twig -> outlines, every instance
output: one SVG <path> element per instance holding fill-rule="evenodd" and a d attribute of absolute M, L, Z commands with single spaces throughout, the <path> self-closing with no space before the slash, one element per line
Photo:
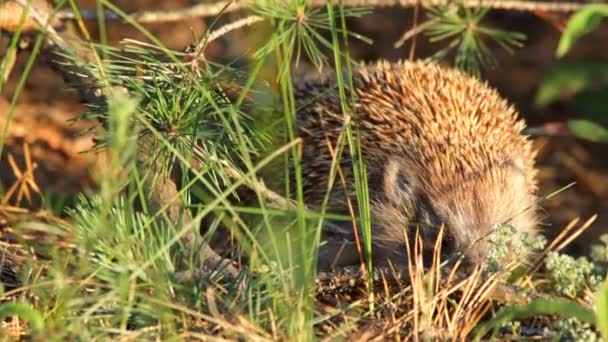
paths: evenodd
<path fill-rule="evenodd" d="M 229 163 L 221 161 L 221 163 L 226 174 L 235 181 L 241 180 L 245 187 L 258 193 L 264 198 L 277 208 L 287 210 L 296 208 L 296 206 L 293 202 L 271 190 L 260 180 L 254 176 L 248 177 L 233 167 Z M 193 170 L 201 170 L 203 166 L 197 158 L 195 158 L 191 161 Z M 206 156 L 199 155 L 204 158 Z M 201 153 L 199 150 L 197 153 Z"/>
<path fill-rule="evenodd" d="M 20 5 L 24 9 L 29 9 L 28 15 L 35 20 L 40 27 L 42 31 L 47 33 L 51 42 L 63 48 L 66 45 L 63 39 L 53 27 L 56 26 L 56 22 L 54 22 L 52 10 L 45 1 L 29 1 L 30 3 L 28 6 L 28 0 L 15 0 L 16 3 Z"/>
<path fill-rule="evenodd" d="M 405 42 L 413 37 L 415 37 L 420 33 L 426 29 L 437 23 L 438 21 L 437 19 L 433 19 L 425 22 L 419 25 L 417 25 L 413 27 L 409 30 L 405 32 L 404 33 L 394 45 L 395 48 L 400 48 Z"/>
<path fill-rule="evenodd" d="M 247 8 L 248 2 L 242 1 L 221 1 L 210 3 L 202 3 L 191 7 L 169 11 L 144 11 L 130 14 L 134 20 L 141 23 L 164 23 L 181 21 L 194 18 L 215 16 L 221 13 L 229 13 L 239 11 Z M 563 1 L 559 2 L 543 1 L 517 0 L 463 0 L 463 6 L 472 8 L 487 7 L 494 9 L 517 11 L 573 12 L 582 8 L 585 4 Z M 450 0 L 344 0 L 343 5 L 347 7 L 410 7 L 415 6 L 419 3 L 425 6 L 447 4 Z M 97 18 L 97 10 L 82 10 L 82 17 L 86 20 L 93 20 Z M 75 15 L 68 11 L 61 11 L 58 16 L 61 20 L 70 20 L 75 19 Z M 308 5 L 312 7 L 326 6 L 326 0 L 309 0 Z M 107 20 L 121 20 L 120 16 L 107 10 L 105 16 Z M 333 4 L 338 4 L 338 0 L 333 0 Z"/>
<path fill-rule="evenodd" d="M 89 51 L 85 51 L 79 48 L 84 45 L 82 40 L 76 36 L 71 37 L 64 35 L 60 35 L 55 29 L 58 20 L 51 8 L 45 1 L 32 1 L 28 6 L 28 0 L 14 0 L 15 3 L 23 8 L 29 8 L 27 15 L 36 22 L 43 32 L 47 34 L 48 51 L 54 53 L 58 59 L 50 58 L 50 64 L 61 72 L 67 83 L 74 83 L 88 86 L 79 89 L 82 100 L 90 104 L 97 104 L 104 103 L 107 89 L 100 89 L 90 86 L 94 79 L 98 78 L 87 70 L 81 67 L 73 60 L 66 61 L 64 55 L 77 56 L 81 61 L 97 59 L 97 64 L 101 64 L 98 59 L 89 55 Z"/>
<path fill-rule="evenodd" d="M 517 11 L 536 11 L 559 12 L 573 12 L 578 10 L 584 6 L 584 4 L 573 2 L 560 1 L 562 2 L 542 1 L 510 0 L 463 0 L 461 5 L 471 8 L 476 8 L 485 7 L 495 9 Z M 343 6 L 352 7 L 391 7 L 395 6 L 404 7 L 410 7 L 415 6 L 419 3 L 424 6 L 443 5 L 449 4 L 451 0 L 425 0 L 421 1 L 415 0 L 345 0 Z M 319 5 L 325 2 L 318 0 L 311 0 L 311 4 Z M 334 4 L 338 2 L 334 0 Z"/>
<path fill-rule="evenodd" d="M 245 7 L 245 4 L 241 3 L 235 4 L 232 0 L 226 1 L 219 1 L 211 3 L 202 3 L 186 8 L 167 11 L 168 10 L 156 11 L 143 11 L 130 14 L 133 19 L 140 23 L 161 23 L 176 22 L 199 17 L 208 17 L 218 15 L 226 8 L 225 12 L 235 12 Z M 96 20 L 98 17 L 98 11 L 94 9 L 82 9 L 79 16 L 84 20 Z M 58 17 L 62 20 L 72 20 L 76 19 L 76 15 L 71 10 L 63 10 L 58 13 Z M 123 20 L 121 16 L 114 12 L 106 10 L 104 13 L 104 19 L 112 21 L 118 21 Z"/>
<path fill-rule="evenodd" d="M 210 33 L 207 39 L 207 44 L 212 42 L 222 36 L 236 29 L 249 26 L 253 24 L 264 20 L 264 18 L 256 15 L 252 15 L 245 18 L 240 19 L 225 25 L 218 29 Z"/>
<path fill-rule="evenodd" d="M 420 3 L 418 3 L 414 8 L 413 21 L 412 28 L 414 28 L 418 26 L 418 22 L 420 11 Z M 416 37 L 414 37 L 411 44 L 409 54 L 409 59 L 411 62 L 414 58 L 416 47 Z"/>
<path fill-rule="evenodd" d="M 192 63 L 195 63 L 201 56 L 205 57 L 203 53 L 206 47 L 212 42 L 216 40 L 222 36 L 234 30 L 252 25 L 256 23 L 264 20 L 264 18 L 256 15 L 252 15 L 244 18 L 239 19 L 223 26 L 218 29 L 211 32 L 199 42 L 191 55 L 193 59 Z"/>
<path fill-rule="evenodd" d="M 242 1 L 236 2 L 230 0 L 228 1 L 220 1 L 209 3 L 201 3 L 188 8 L 174 10 L 169 12 L 165 11 L 144 11 L 133 14 L 132 17 L 137 21 L 142 23 L 174 22 L 199 17 L 207 17 L 217 15 L 223 12 L 233 12 L 245 8 L 246 4 Z"/>
<path fill-rule="evenodd" d="M 525 128 L 523 132 L 525 134 L 533 136 L 568 136 L 573 135 L 568 127 L 567 123 L 563 122 L 549 122 L 541 125 L 535 126 L 530 126 Z"/>
<path fill-rule="evenodd" d="M 273 204 L 280 209 L 293 209 L 296 207 L 294 203 L 271 190 L 261 181 L 253 177 L 252 178 L 246 179 L 243 182 L 245 186 L 259 193 Z M 224 169 L 230 178 L 239 179 L 244 177 L 243 175 L 229 165 L 225 165 Z"/>
<path fill-rule="evenodd" d="M 0 1 L 0 27 L 2 30 L 6 30 L 10 32 L 14 32 L 20 29 L 24 32 L 39 31 L 41 25 L 35 20 L 28 15 L 22 23 L 21 20 L 26 1 Z M 35 8 L 42 13 L 51 13 L 53 10 L 51 6 L 44 0 L 31 0 L 30 9 Z"/>

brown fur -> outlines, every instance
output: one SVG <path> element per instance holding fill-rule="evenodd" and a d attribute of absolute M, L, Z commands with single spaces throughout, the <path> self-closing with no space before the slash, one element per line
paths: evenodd
<path fill-rule="evenodd" d="M 435 226 L 424 234 L 431 242 L 439 225 L 446 224 L 448 241 L 455 250 L 464 250 L 467 257 L 475 263 L 483 262 L 489 248 L 484 238 L 495 226 L 508 221 L 520 232 L 534 234 L 537 223 L 535 200 L 536 185 L 534 159 L 531 143 L 522 133 L 524 125 L 513 108 L 486 84 L 455 70 L 424 62 L 382 62 L 356 70 L 354 77 L 356 100 L 353 123 L 358 129 L 362 150 L 367 166 L 372 209 L 372 224 L 375 258 L 403 263 L 405 255 L 404 235 L 412 232 L 413 222 Z M 327 147 L 329 141 L 334 148 L 344 126 L 344 118 L 340 105 L 334 74 L 304 82 L 297 87 L 296 96 L 302 109 L 298 112 L 297 126 L 303 141 L 303 168 L 305 197 L 309 205 L 320 205 L 327 188 L 327 181 L 332 158 Z M 330 210 L 346 212 L 346 194 L 355 202 L 354 184 L 347 146 L 340 166 L 348 179 L 347 192 L 336 180 L 331 195 Z M 328 268 L 335 257 L 335 241 L 321 251 L 320 268 Z M 336 261 L 339 266 L 358 260 L 351 249 Z M 338 236 L 352 246 L 352 228 L 346 225 Z"/>

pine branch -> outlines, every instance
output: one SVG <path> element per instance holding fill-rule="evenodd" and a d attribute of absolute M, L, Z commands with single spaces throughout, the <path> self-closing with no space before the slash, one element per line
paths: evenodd
<path fill-rule="evenodd" d="M 15 0 L 15 3 L 28 9 L 29 20 L 34 20 L 48 35 L 48 39 L 52 44 L 48 47 L 50 51 L 58 56 L 59 60 L 50 61 L 65 78 L 77 84 L 84 85 L 80 90 L 84 101 L 90 104 L 100 104 L 105 102 L 109 91 L 114 89 L 98 89 L 87 86 L 96 77 L 89 70 L 82 67 L 69 57 L 73 53 L 74 47 L 85 46 L 85 43 L 76 37 L 69 41 L 63 38 L 53 27 L 48 24 L 52 22 L 52 15 L 49 7 L 43 6 L 41 2 L 36 1 L 39 7 L 28 6 L 28 0 Z M 180 178 L 175 175 L 166 175 L 146 184 L 151 193 L 149 205 L 153 212 L 160 210 L 163 206 L 168 205 L 166 211 L 171 221 L 175 223 L 180 222 L 186 224 L 192 220 L 181 208 L 178 198 L 178 189 L 176 179 Z M 203 246 L 200 252 L 202 256 L 204 271 L 217 270 L 228 279 L 235 279 L 239 271 L 233 266 L 230 261 L 222 257 L 209 246 Z M 138 165 L 144 175 L 149 165 L 148 160 L 151 156 L 141 152 L 138 156 Z M 194 232 L 190 232 L 182 238 L 182 242 L 188 247 L 192 244 Z M 89 53 L 80 57 L 88 61 L 94 60 Z M 122 91 L 127 91 L 123 87 Z"/>

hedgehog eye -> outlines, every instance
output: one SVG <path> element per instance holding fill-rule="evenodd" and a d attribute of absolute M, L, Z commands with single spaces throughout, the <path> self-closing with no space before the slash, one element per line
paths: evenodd
<path fill-rule="evenodd" d="M 426 228 L 436 230 L 440 229 L 441 225 L 445 223 L 441 216 L 437 212 L 426 195 L 420 195 L 417 199 L 415 206 L 415 213 L 413 216 L 413 223 L 419 224 Z"/>

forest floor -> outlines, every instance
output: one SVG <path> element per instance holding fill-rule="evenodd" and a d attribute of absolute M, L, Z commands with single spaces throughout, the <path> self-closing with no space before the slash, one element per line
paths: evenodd
<path fill-rule="evenodd" d="M 84 120 L 72 121 L 86 110 L 76 94 L 68 90 L 62 78 L 41 58 L 36 60 L 14 112 L 10 114 L 11 101 L 18 86 L 19 76 L 25 68 L 29 51 L 19 53 L 11 77 L 0 93 L 0 132 L 9 124 L 0 162 L 0 181 L 5 190 L 24 179 L 29 168 L 33 170 L 33 176 L 42 194 L 71 201 L 77 193 L 96 188 L 95 179 L 99 154 L 82 152 L 93 147 L 92 136 L 81 133 L 94 123 Z M 547 195 L 574 182 L 568 189 L 542 202 L 544 227 L 542 231 L 550 240 L 576 218 L 585 221 L 597 213 L 597 218 L 584 234 L 569 245 L 565 251 L 575 255 L 587 255 L 591 246 L 590 241 L 597 241 L 601 235 L 608 232 L 608 150 L 604 144 L 585 141 L 569 136 L 540 135 L 532 137 L 538 152 L 540 195 Z M 561 33 L 549 23 L 532 14 L 497 12 L 489 17 L 494 24 L 526 34 L 525 46 L 510 54 L 494 46 L 498 67 L 481 75 L 515 106 L 531 127 L 542 127 L 575 115 L 569 108 L 558 103 L 542 109 L 535 105 L 535 96 L 548 71 L 556 61 L 554 53 Z M 373 48 L 355 41 L 351 46 L 351 54 L 355 60 L 373 61 L 378 59 L 399 60 L 409 56 L 410 44 L 398 49 L 392 47 L 404 31 L 412 26 L 412 9 L 381 9 L 364 18 L 350 21 L 350 29 L 374 39 Z M 194 19 L 178 23 L 146 25 L 148 29 L 170 48 L 181 50 L 192 43 L 193 34 L 199 36 L 203 34 L 210 20 Z M 243 53 L 251 45 L 251 39 L 264 39 L 255 35 L 257 28 L 246 28 L 234 32 L 212 44 L 205 53 L 208 60 L 228 61 Z M 608 61 L 608 49 L 600 49 L 608 36 L 608 22 L 582 39 L 567 60 Z M 146 9 L 178 8 L 188 6 L 192 3 L 186 0 L 172 1 L 149 0 L 145 1 L 120 0 L 114 2 L 128 12 Z M 124 38 L 144 40 L 143 35 L 133 28 L 119 23 L 109 23 L 108 38 L 112 45 Z M 416 44 L 415 58 L 427 57 L 438 48 L 419 37 Z M 0 205 L 0 230 L 2 226 L 3 211 L 15 204 L 16 194 Z M 0 36 L 0 51 L 6 48 L 9 38 Z M 95 0 L 78 2 L 83 7 L 94 8 Z M 223 20 L 227 22 L 234 20 L 236 14 L 228 14 Z M 95 23 L 91 21 L 89 29 L 95 34 Z"/>

